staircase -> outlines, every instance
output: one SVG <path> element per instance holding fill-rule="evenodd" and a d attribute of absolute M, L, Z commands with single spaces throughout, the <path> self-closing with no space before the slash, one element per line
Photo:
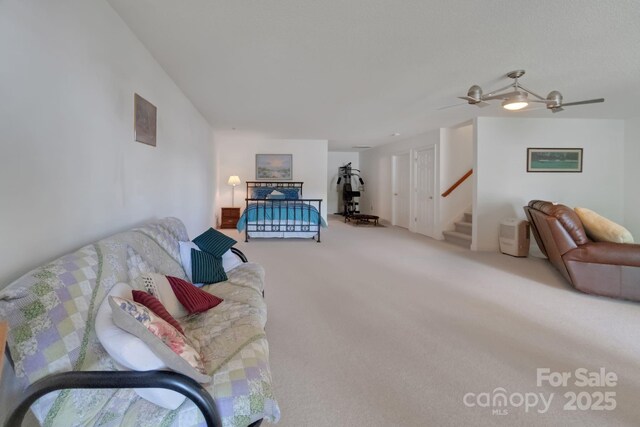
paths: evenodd
<path fill-rule="evenodd" d="M 471 244 L 472 234 L 472 214 L 469 212 L 465 212 L 462 221 L 455 222 L 455 231 L 443 231 L 443 233 L 445 240 L 452 243 L 466 248 L 470 248 Z"/>

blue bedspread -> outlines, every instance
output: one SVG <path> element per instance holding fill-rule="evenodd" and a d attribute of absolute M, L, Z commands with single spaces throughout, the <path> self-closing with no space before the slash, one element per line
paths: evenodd
<path fill-rule="evenodd" d="M 316 207 L 304 202 L 296 201 L 280 201 L 274 200 L 267 203 L 251 203 L 243 213 L 238 221 L 237 226 L 237 231 L 243 231 L 245 227 L 247 219 L 250 222 L 275 221 L 302 221 L 306 223 L 316 224 L 320 223 L 322 227 L 327 227 L 326 223 L 319 213 Z"/>

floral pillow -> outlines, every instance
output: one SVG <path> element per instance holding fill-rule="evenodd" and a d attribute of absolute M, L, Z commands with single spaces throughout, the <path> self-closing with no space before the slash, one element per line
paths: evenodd
<path fill-rule="evenodd" d="M 188 343 L 186 337 L 180 333 L 172 326 L 143 305 L 127 299 L 110 296 L 109 301 L 112 308 L 113 321 L 116 325 L 144 341 L 155 354 L 171 369 L 188 376 L 201 383 L 208 383 L 212 380 L 205 372 L 201 355 Z"/>

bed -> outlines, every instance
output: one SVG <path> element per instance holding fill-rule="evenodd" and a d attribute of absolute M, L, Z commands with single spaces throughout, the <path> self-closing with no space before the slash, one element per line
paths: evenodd
<path fill-rule="evenodd" d="M 321 215 L 322 199 L 308 199 L 302 198 L 303 182 L 284 182 L 246 181 L 247 189 L 246 207 L 237 224 L 238 232 L 245 232 L 245 243 L 251 238 L 310 238 L 320 242 L 321 227 L 326 227 L 326 223 Z"/>

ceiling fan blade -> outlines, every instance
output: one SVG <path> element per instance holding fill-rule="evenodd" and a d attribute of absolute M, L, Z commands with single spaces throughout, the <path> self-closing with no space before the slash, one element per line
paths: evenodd
<path fill-rule="evenodd" d="M 481 108 L 483 108 L 489 106 L 490 104 L 481 100 L 473 98 L 468 96 L 463 96 L 465 97 L 459 97 L 457 98 L 462 99 L 468 101 L 467 104 L 471 105 L 475 105 Z M 454 105 L 440 108 L 438 109 L 440 110 L 457 106 L 461 105 L 465 105 L 463 104 L 458 104 Z"/>
<path fill-rule="evenodd" d="M 460 96 L 457 98 L 462 99 L 468 101 L 468 103 L 473 104 L 475 104 L 481 101 L 481 100 L 472 97 L 466 96 Z"/>
<path fill-rule="evenodd" d="M 567 103 L 563 103 L 562 105 L 563 107 L 567 106 L 580 105 L 597 103 L 601 103 L 605 101 L 605 99 L 603 98 L 597 98 L 599 99 L 594 99 L 582 101 Z"/>
<path fill-rule="evenodd" d="M 456 107 L 465 106 L 463 105 L 468 105 L 468 103 L 457 103 L 459 104 L 455 104 L 442 107 L 441 107 L 436 110 L 444 110 Z"/>
<path fill-rule="evenodd" d="M 565 110 L 561 107 L 553 107 L 555 108 L 551 108 L 552 113 L 557 113 Z"/>

